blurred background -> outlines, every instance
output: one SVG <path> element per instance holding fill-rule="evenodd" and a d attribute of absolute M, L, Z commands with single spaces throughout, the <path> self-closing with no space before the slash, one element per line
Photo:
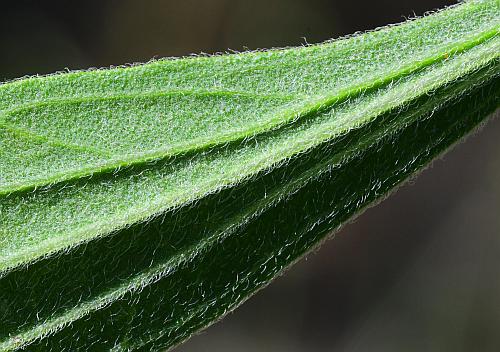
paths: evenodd
<path fill-rule="evenodd" d="M 499 351 L 500 344 L 500 119 L 496 118 L 480 133 L 472 136 L 381 204 L 365 213 L 338 233 L 317 252 L 310 255 L 222 321 L 196 336 L 176 350 L 180 352 L 201 351 L 256 351 L 291 352 L 314 351 Z M 28 75 L 147 61 L 153 58 L 235 50 L 290 46 L 316 42 L 400 21 L 455 2 L 442 0 L 382 0 L 378 1 L 288 0 L 203 0 L 27 1 L 3 2 L 0 14 L 0 81 Z"/>

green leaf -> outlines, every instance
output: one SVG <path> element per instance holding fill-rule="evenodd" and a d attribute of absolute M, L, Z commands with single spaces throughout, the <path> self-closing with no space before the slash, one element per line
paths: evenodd
<path fill-rule="evenodd" d="M 143 65 L 22 79 L 0 85 L 0 350 L 58 351 L 91 350 L 155 350 L 173 346 L 224 315 L 325 239 L 328 234 L 410 177 L 492 114 L 499 106 L 500 15 L 498 0 L 466 2 L 426 17 L 352 37 L 307 47 L 218 56 L 162 60 Z"/>

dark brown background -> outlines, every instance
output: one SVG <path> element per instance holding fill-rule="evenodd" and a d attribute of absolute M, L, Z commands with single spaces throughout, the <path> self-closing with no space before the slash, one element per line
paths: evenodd
<path fill-rule="evenodd" d="M 180 347 L 176 351 L 287 351 L 498 351 L 500 346 L 500 119 L 494 119 L 481 134 L 473 136 L 427 170 L 417 179 L 343 229 L 317 253 L 311 255 L 222 321 Z M 21 76 L 53 72 L 58 70 L 97 67 L 147 61 L 152 58 L 204 52 L 212 53 L 229 49 L 241 50 L 312 43 L 402 20 L 454 2 L 441 0 L 328 1 L 324 0 L 187 0 L 178 1 L 144 0 L 110 1 L 19 1 L 3 3 L 0 15 L 0 81 Z"/>

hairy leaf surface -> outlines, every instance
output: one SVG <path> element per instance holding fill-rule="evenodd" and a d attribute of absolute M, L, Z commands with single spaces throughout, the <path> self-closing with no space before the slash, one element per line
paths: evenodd
<path fill-rule="evenodd" d="M 28 78 L 0 85 L 0 350 L 59 351 L 90 350 L 154 350 L 175 345 L 227 313 L 320 242 L 330 232 L 414 174 L 494 112 L 499 104 L 500 9 L 498 0 L 469 1 L 417 20 L 314 46 L 228 55 L 162 60 L 138 66 Z"/>

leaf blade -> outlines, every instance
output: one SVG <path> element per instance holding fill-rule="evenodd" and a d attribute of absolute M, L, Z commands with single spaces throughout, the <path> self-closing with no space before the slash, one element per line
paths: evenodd
<path fill-rule="evenodd" d="M 453 15 L 446 21 L 438 16 L 444 17 L 442 13 L 421 19 L 429 32 L 446 32 L 447 36 L 439 35 L 428 35 L 422 38 L 414 37 L 422 31 L 421 26 L 411 22 L 395 27 L 365 34 L 374 37 L 358 42 L 356 37 L 326 45 L 292 50 L 274 51 L 275 58 L 266 58 L 269 74 L 262 81 L 268 86 L 259 90 L 248 83 L 249 77 L 241 77 L 241 82 L 234 78 L 237 71 L 246 70 L 251 72 L 262 68 L 262 58 L 255 64 L 252 60 L 241 67 L 240 58 L 257 56 L 258 53 L 238 55 L 228 58 L 218 57 L 216 64 L 227 70 L 226 77 L 227 82 L 219 83 L 231 92 L 241 94 L 247 93 L 259 95 L 264 92 L 273 94 L 284 89 L 289 94 L 308 94 L 310 98 L 304 100 L 304 96 L 295 96 L 295 105 L 283 108 L 283 104 L 269 104 L 279 110 L 270 112 L 271 117 L 267 121 L 257 120 L 245 131 L 237 133 L 242 127 L 237 126 L 219 139 L 210 139 L 171 150 L 149 150 L 149 157 L 137 159 L 138 163 L 162 157 L 169 157 L 190 150 L 202 150 L 212 146 L 251 136 L 291 121 L 302 114 L 312 113 L 321 108 L 346 99 L 368 89 L 375 89 L 414 71 L 428 66 L 454 53 L 459 53 L 491 38 L 498 33 L 496 8 L 487 2 L 472 2 L 448 10 L 447 15 Z M 100 97 L 107 99 L 114 90 L 107 91 L 109 82 L 92 82 L 93 76 L 107 74 L 111 76 L 108 80 L 119 78 L 128 69 L 117 69 L 114 76 L 106 71 L 83 72 L 67 75 L 48 77 L 45 82 L 30 80 L 14 82 L 14 85 L 26 85 L 18 89 L 23 93 L 23 97 L 48 92 L 44 100 L 50 99 L 50 94 L 66 96 L 68 88 L 82 94 L 81 89 L 100 91 Z M 133 82 L 127 90 L 133 92 L 132 97 L 136 95 L 138 89 L 154 90 L 159 88 L 150 83 L 153 88 L 146 88 L 139 83 L 136 88 L 134 84 L 144 76 L 148 70 L 153 71 L 149 75 L 156 74 L 158 68 L 163 69 L 168 73 L 177 66 L 182 68 L 181 73 L 187 70 L 199 69 L 209 77 L 205 80 L 186 80 L 192 86 L 208 86 L 207 94 L 213 87 L 212 81 L 224 79 L 213 75 L 211 71 L 205 72 L 197 63 L 206 65 L 211 62 L 206 58 L 172 61 L 160 62 L 128 70 L 147 71 L 135 75 L 129 72 L 126 78 Z M 289 66 L 295 64 L 296 57 L 309 56 L 307 51 L 322 50 L 326 52 L 309 58 L 315 65 L 323 56 L 332 61 L 327 69 L 335 71 L 324 75 L 320 74 L 325 67 L 311 66 L 314 70 L 298 68 L 290 75 L 282 74 L 283 57 L 292 56 L 294 61 L 286 62 Z M 111 161 L 103 167 L 97 165 L 97 171 L 102 170 L 108 172 L 118 167 L 124 167 L 133 163 L 137 156 L 133 155 L 125 160 Z M 69 126 L 59 126 L 62 119 L 57 119 L 55 124 L 38 126 L 38 130 L 49 131 L 53 129 L 67 132 Z M 301 77 L 309 75 L 316 82 L 312 87 L 296 87 L 295 81 Z M 170 85 L 178 87 L 186 83 L 182 77 L 168 77 Z M 66 177 L 61 177 L 20 188 L 25 189 L 42 186 L 57 180 L 62 181 Z M 19 189 L 0 184 L 0 195 Z M 380 48 L 380 42 L 389 40 L 393 46 L 386 52 Z M 9 87 L 0 87 L 0 98 L 9 97 Z M 75 172 L 74 179 L 93 172 L 91 167 L 82 172 Z M 353 63 L 350 55 L 361 49 L 362 56 Z M 46 84 L 55 84 L 60 79 L 60 86 L 51 94 L 52 87 L 42 87 Z M 87 138 L 103 128 L 97 128 L 83 133 Z M 263 116 L 262 110 L 252 114 L 246 110 L 246 116 Z M 70 112 L 82 119 L 79 125 L 85 125 L 85 116 Z M 396 45 L 402 43 L 409 47 L 404 50 L 399 49 Z M 103 144 L 115 139 L 105 134 L 106 139 Z M 33 98 L 17 98 L 21 100 L 27 100 L 31 106 Z M 123 114 L 116 114 L 112 117 L 119 120 Z M 375 56 L 383 56 L 378 60 L 368 60 Z M 278 61 L 281 66 L 274 66 L 272 61 Z M 89 81 L 82 83 L 75 82 L 76 79 Z M 175 139 L 175 135 L 171 135 L 167 140 Z M 182 110 L 176 117 L 183 117 Z M 228 116 L 233 119 L 239 113 Z M 284 85 L 280 80 L 289 80 Z M 13 104 L 18 110 L 20 104 Z M 464 28 L 456 25 L 459 21 Z M 341 46 L 340 54 L 335 54 Z M 374 75 L 372 71 L 382 71 Z M 257 71 L 257 79 L 262 74 Z M 327 88 L 319 88 L 322 83 Z M 255 74 L 249 78 L 255 80 Z M 156 131 L 160 135 L 165 131 Z M 376 64 L 379 60 L 384 64 Z M 401 42 L 398 36 L 403 36 Z M 417 42 L 414 46 L 411 41 Z M 7 158 L 8 154 L 1 157 Z M 463 24 L 469 24 L 470 28 Z M 5 115 L 4 109 L 0 108 Z"/>
<path fill-rule="evenodd" d="M 35 350 L 50 346 L 55 349 L 76 348 L 84 341 L 91 341 L 101 347 L 120 349 L 171 346 L 241 302 L 323 237 L 327 229 L 337 226 L 406 178 L 475 125 L 498 106 L 498 38 L 495 36 L 466 50 L 384 86 L 328 105 L 279 128 L 255 135 L 251 139 L 161 161 L 73 182 L 64 182 L 42 191 L 13 193 L 0 199 L 2 225 L 1 242 L 3 272 L 0 276 L 0 299 L 9 301 L 6 324 L 10 337 L 0 335 L 0 349 L 10 350 L 27 343 Z M 214 249 L 230 258 L 227 263 L 240 263 L 239 270 L 227 268 L 221 275 L 222 262 L 209 255 Z M 267 232 L 262 224 L 282 234 L 277 241 L 269 234 L 260 239 L 259 232 Z M 470 105 L 470 117 L 454 120 L 453 115 Z M 335 196 L 306 197 L 308 193 L 318 194 L 326 185 Z M 252 275 L 251 284 L 243 291 L 239 276 Z M 173 286 L 183 293 L 183 299 L 169 301 Z M 246 251 L 261 257 L 242 256 L 237 243 L 247 243 Z M 59 251 L 83 241 L 88 242 L 65 254 Z M 192 284 L 185 287 L 190 278 L 205 288 L 199 293 Z M 77 332 L 89 338 L 71 342 L 71 336 Z M 57 286 L 47 291 L 43 279 L 48 278 Z M 154 316 L 156 321 L 137 325 L 145 316 Z M 218 273 L 224 289 L 210 290 L 217 282 Z M 19 290 L 31 284 L 30 298 Z M 466 13 L 475 8 L 469 3 L 460 8 Z M 280 265 L 265 265 L 281 255 Z M 252 243 L 256 238 L 268 244 L 262 247 Z M 414 138 L 418 141 L 414 151 L 408 146 Z M 363 173 L 366 162 L 374 176 Z M 397 152 L 399 147 L 406 154 L 405 162 Z M 362 176 L 356 189 L 356 169 Z M 202 295 L 212 294 L 212 300 L 204 301 Z M 19 256 L 8 263 L 10 252 Z M 84 288 L 89 292 L 76 294 L 74 290 Z M 135 300 L 147 300 L 148 304 L 138 304 Z M 234 243 L 226 250 L 222 243 Z M 214 294 L 226 294 L 218 301 Z M 24 312 L 17 318 L 10 312 Z M 37 215 L 34 220 L 27 220 L 30 214 Z M 263 265 L 270 270 L 259 273 Z M 154 309 L 147 314 L 140 309 Z M 40 252 L 50 256 L 41 259 Z"/>

